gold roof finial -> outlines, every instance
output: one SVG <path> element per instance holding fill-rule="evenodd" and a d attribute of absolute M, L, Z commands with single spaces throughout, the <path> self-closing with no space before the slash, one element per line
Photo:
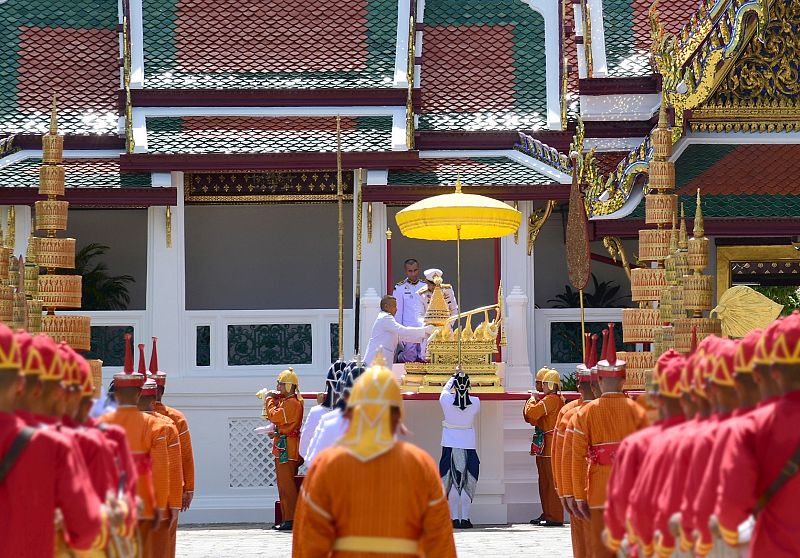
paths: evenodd
<path fill-rule="evenodd" d="M 667 111 L 667 107 L 666 96 L 662 94 L 662 98 L 659 111 L 658 128 L 664 130 L 668 128 Z"/>
<path fill-rule="evenodd" d="M 58 128 L 57 121 L 57 96 L 54 92 L 53 97 L 50 121 L 49 134 L 52 135 L 57 135 Z"/>
<path fill-rule="evenodd" d="M 694 238 L 700 238 L 704 236 L 704 225 L 702 212 L 701 205 L 701 197 L 700 190 L 698 187 L 696 198 L 696 209 L 693 233 Z"/>
<path fill-rule="evenodd" d="M 680 249 L 685 250 L 688 246 L 688 236 L 686 222 L 685 212 L 685 208 L 683 203 L 681 203 L 681 219 L 679 237 L 678 245 Z"/>

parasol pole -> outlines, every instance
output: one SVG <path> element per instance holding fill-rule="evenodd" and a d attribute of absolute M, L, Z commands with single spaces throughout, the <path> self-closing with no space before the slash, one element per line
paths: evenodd
<path fill-rule="evenodd" d="M 355 176 L 355 181 L 354 186 L 356 190 L 355 195 L 357 216 L 356 225 L 357 230 L 356 245 L 356 275 L 354 307 L 354 350 L 356 357 L 360 365 L 360 348 L 359 344 L 360 326 L 360 284 L 361 272 L 362 250 L 362 177 L 363 169 L 357 169 Z"/>
<path fill-rule="evenodd" d="M 339 361 L 344 360 L 344 355 L 343 344 L 344 338 L 343 334 L 344 318 L 343 300 L 344 296 L 343 289 L 344 283 L 343 279 L 344 257 L 344 226 L 343 203 L 342 164 L 341 139 L 341 121 L 340 116 L 336 116 L 337 147 L 337 194 L 338 216 L 338 354 Z"/>
<path fill-rule="evenodd" d="M 461 307 L 462 303 L 461 296 L 461 258 L 460 251 L 461 229 L 461 224 L 456 225 L 457 235 L 457 309 L 458 337 L 457 346 L 458 350 L 457 355 L 457 371 L 461 372 L 462 337 L 461 332 L 462 328 L 461 323 Z M 457 190 L 460 190 L 460 186 Z"/>
<path fill-rule="evenodd" d="M 585 319 L 584 308 L 584 289 L 579 289 L 580 309 L 581 332 L 582 346 L 582 354 L 586 356 L 586 341 L 585 337 L 586 333 Z"/>

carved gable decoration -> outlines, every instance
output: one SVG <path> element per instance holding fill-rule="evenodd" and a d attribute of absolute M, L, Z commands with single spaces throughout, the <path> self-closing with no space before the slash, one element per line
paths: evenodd
<path fill-rule="evenodd" d="M 736 61 L 708 100 L 692 112 L 690 127 L 696 131 L 760 131 L 767 132 L 800 130 L 800 1 L 778 1 L 771 4 L 769 21 L 763 42 L 754 36 L 749 41 Z"/>

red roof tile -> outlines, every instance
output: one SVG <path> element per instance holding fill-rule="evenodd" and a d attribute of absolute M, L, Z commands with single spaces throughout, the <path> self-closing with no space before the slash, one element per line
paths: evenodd
<path fill-rule="evenodd" d="M 425 29 L 422 57 L 423 76 L 422 99 L 422 112 L 479 112 L 490 107 L 502 110 L 510 110 L 514 105 L 513 25 L 484 25 L 480 26 L 462 26 L 430 27 Z"/>
<path fill-rule="evenodd" d="M 659 2 L 657 9 L 660 22 L 664 29 L 665 33 L 677 34 L 683 25 L 687 23 L 691 15 L 699 9 L 699 0 L 667 0 Z M 631 0 L 631 6 L 633 10 L 634 27 L 633 31 L 637 47 L 649 50 L 651 45 L 650 32 L 650 25 L 648 12 L 652 4 L 652 0 Z"/>
<path fill-rule="evenodd" d="M 613 152 L 599 152 L 595 153 L 595 158 L 597 162 L 598 170 L 601 174 L 606 175 L 616 170 L 620 162 L 624 160 L 628 156 L 628 152 L 615 151 Z"/>
<path fill-rule="evenodd" d="M 794 144 L 785 145 L 740 145 L 718 160 L 698 176 L 688 182 L 678 193 L 691 196 L 700 187 L 702 195 L 745 194 L 778 195 L 797 195 L 796 177 L 800 175 L 800 145 Z"/>
<path fill-rule="evenodd" d="M 290 68 L 297 71 L 352 71 L 366 69 L 368 45 L 366 41 L 367 23 L 367 0 L 353 0 L 333 6 L 331 0 L 271 0 L 180 0 L 177 7 L 176 31 L 177 62 L 184 72 L 265 72 L 280 71 Z"/>

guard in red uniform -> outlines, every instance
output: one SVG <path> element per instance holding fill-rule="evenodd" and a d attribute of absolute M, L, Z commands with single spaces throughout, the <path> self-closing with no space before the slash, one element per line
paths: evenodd
<path fill-rule="evenodd" d="M 690 359 L 693 374 L 691 396 L 694 402 L 697 413 L 695 420 L 688 422 L 686 427 L 682 432 L 682 440 L 678 440 L 677 453 L 667 453 L 661 458 L 664 463 L 662 470 L 666 477 L 666 483 L 654 490 L 658 497 L 654 528 L 655 549 L 658 556 L 669 556 L 674 551 L 676 543 L 676 535 L 680 535 L 681 551 L 688 552 L 691 547 L 690 533 L 685 533 L 679 530 L 673 516 L 679 512 L 683 500 L 684 490 L 691 465 L 695 440 L 710 425 L 711 407 L 706 386 L 713 364 L 713 356 L 719 337 L 707 336 L 699 345 L 694 355 Z"/>
<path fill-rule="evenodd" d="M 23 391 L 24 375 L 20 374 L 23 360 L 11 329 L 0 323 L 0 539 L 3 556 L 26 557 L 48 557 L 54 555 L 56 509 L 60 510 L 63 532 L 71 548 L 82 551 L 96 550 L 104 547 L 106 542 L 105 511 L 88 481 L 88 476 L 77 460 L 79 455 L 65 437 L 50 429 L 30 427 L 13 413 L 18 395 Z"/>
<path fill-rule="evenodd" d="M 702 493 L 701 489 L 707 465 L 711 459 L 714 443 L 739 403 L 738 396 L 733 380 L 736 342 L 728 339 L 715 339 L 714 344 L 714 355 L 708 360 L 712 370 L 706 388 L 713 406 L 713 412 L 705 429 L 694 437 L 692 454 L 683 492 L 680 514 L 681 531 L 696 548 L 695 555 L 706 556 L 711 548 L 710 540 L 711 536 L 708 525 L 710 515 L 701 518 L 696 513 L 696 505 Z M 703 543 L 702 539 L 709 542 Z"/>
<path fill-rule="evenodd" d="M 721 533 L 727 543 L 734 546 L 746 542 L 751 532 L 750 555 L 755 557 L 786 558 L 800 556 L 800 516 L 795 512 L 800 495 L 800 429 L 795 426 L 800 423 L 800 314 L 796 310 L 792 315 L 776 322 L 767 328 L 763 337 L 766 348 L 771 348 L 772 375 L 783 392 L 783 396 L 773 404 L 761 406 L 741 421 L 733 433 L 722 461 L 720 499 L 716 512 Z"/>
<path fill-rule="evenodd" d="M 713 536 L 709 526 L 718 498 L 718 490 L 721 483 L 720 473 L 722 458 L 729 443 L 731 432 L 738 427 L 739 420 L 750 413 L 758 404 L 760 397 L 758 387 L 753 378 L 753 361 L 757 344 L 763 334 L 763 330 L 755 330 L 743 338 L 737 345 L 734 363 L 734 380 L 740 405 L 734 411 L 731 418 L 721 426 L 715 439 L 711 455 L 707 462 L 700 487 L 695 498 L 694 512 L 699 533 L 695 545 L 695 555 L 706 556 L 714 548 L 725 545 L 718 536 Z"/>
<path fill-rule="evenodd" d="M 626 533 L 626 516 L 629 505 L 629 498 L 635 482 L 638 477 L 646 455 L 653 441 L 668 429 L 685 421 L 679 402 L 682 392 L 681 379 L 685 358 L 674 350 L 669 350 L 660 356 L 653 371 L 652 399 L 658 408 L 659 420 L 654 424 L 629 436 L 622 442 L 613 466 L 607 490 L 608 495 L 604 515 L 606 530 L 604 539 L 607 547 L 615 552 L 619 550 Z M 629 540 L 627 547 L 632 547 L 636 540 Z"/>
<path fill-rule="evenodd" d="M 635 543 L 643 556 L 652 556 L 654 552 L 655 521 L 658 508 L 658 500 L 670 471 L 674 458 L 686 442 L 685 432 L 690 432 L 697 424 L 697 409 L 693 392 L 694 367 L 698 365 L 705 349 L 701 347 L 693 351 L 692 356 L 684 360 L 680 383 L 682 392 L 679 403 L 686 421 L 664 431 L 661 435 L 652 441 L 630 494 L 628 508 L 626 512 L 626 520 L 629 541 Z"/>

